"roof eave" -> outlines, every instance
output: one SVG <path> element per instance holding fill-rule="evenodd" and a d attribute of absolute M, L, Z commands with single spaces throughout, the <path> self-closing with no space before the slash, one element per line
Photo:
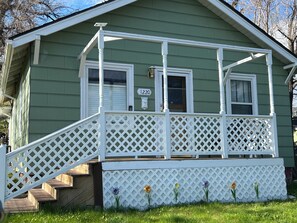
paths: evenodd
<path fill-rule="evenodd" d="M 25 33 L 19 36 L 13 37 L 12 38 L 14 43 L 13 44 L 14 48 L 25 44 L 34 41 L 36 37 L 36 35 L 45 36 L 49 35 L 56 32 L 88 20 L 101 15 L 108 12 L 134 2 L 138 0 L 113 0 L 115 1 L 107 2 L 107 4 L 100 5 L 100 7 L 95 7 L 88 10 L 83 11 L 83 12 L 59 21 L 43 27 L 37 28 L 37 29 L 27 33 Z"/>

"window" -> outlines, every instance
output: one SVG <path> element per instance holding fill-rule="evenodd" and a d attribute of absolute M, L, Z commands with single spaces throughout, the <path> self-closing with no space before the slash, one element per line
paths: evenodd
<path fill-rule="evenodd" d="M 256 79 L 256 75 L 235 74 L 231 74 L 227 83 L 227 89 L 226 87 L 227 97 L 227 112 L 230 114 L 237 114 L 256 115 L 258 114 L 257 103 Z"/>
<path fill-rule="evenodd" d="M 105 110 L 110 111 L 110 110 L 119 111 L 127 111 L 130 105 L 133 109 L 134 101 L 133 76 L 133 65 L 120 64 L 110 63 L 104 63 L 104 104 Z M 98 63 L 92 62 L 87 62 L 85 71 L 86 71 L 84 78 L 82 76 L 81 86 L 82 84 L 81 91 L 81 118 L 85 118 L 98 112 L 99 102 L 99 76 Z"/>

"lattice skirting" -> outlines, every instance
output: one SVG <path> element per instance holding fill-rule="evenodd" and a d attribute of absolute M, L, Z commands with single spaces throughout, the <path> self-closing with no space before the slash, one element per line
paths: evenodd
<path fill-rule="evenodd" d="M 258 182 L 259 186 L 259 194 L 260 200 L 287 199 L 287 194 L 285 176 L 285 169 L 283 163 L 283 159 L 239 159 L 237 160 L 216 160 L 172 161 L 143 161 L 121 162 L 107 162 L 103 163 L 103 187 L 104 207 L 109 208 L 115 206 L 115 198 L 112 192 L 112 188 L 119 188 L 120 205 L 124 207 L 128 207 L 140 209 L 146 209 L 148 206 L 148 201 L 145 193 L 143 189 L 145 185 L 151 185 L 151 206 L 167 205 L 176 204 L 173 190 L 177 182 L 180 185 L 179 190 L 178 203 L 186 203 L 197 202 L 204 200 L 203 181 L 209 181 L 209 201 L 233 202 L 233 200 L 230 189 L 231 182 L 235 181 L 237 185 L 237 202 L 248 202 L 257 200 L 253 183 Z"/>

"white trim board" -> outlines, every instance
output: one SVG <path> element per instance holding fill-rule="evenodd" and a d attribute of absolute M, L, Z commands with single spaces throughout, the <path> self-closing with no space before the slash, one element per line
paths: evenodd
<path fill-rule="evenodd" d="M 133 106 L 132 107 L 134 111 L 134 65 L 132 64 L 112 63 L 108 62 L 104 62 L 104 69 L 112 69 L 120 71 L 125 71 L 127 74 L 127 111 L 129 106 Z M 88 68 L 93 68 L 98 69 L 99 65 L 97 61 L 86 61 L 84 68 L 83 68 L 85 73 L 80 79 L 80 111 L 80 118 L 83 119 L 88 117 L 88 75 L 86 75 L 88 71 Z"/>
<path fill-rule="evenodd" d="M 231 73 L 226 81 L 226 94 L 227 114 L 232 114 L 231 97 L 231 85 L 230 81 L 233 80 L 250 81 L 251 83 L 252 99 L 252 103 L 253 115 L 258 115 L 258 102 L 257 83 L 257 79 L 256 75 L 252 74 L 236 73 Z M 244 103 L 239 103 L 242 104 Z"/>
<path fill-rule="evenodd" d="M 211 160 L 182 160 L 148 161 L 110 161 L 102 162 L 102 168 L 104 171 L 109 170 L 126 170 L 149 169 L 163 169 L 172 168 L 176 169 L 185 168 L 203 168 L 212 167 L 210 168 L 219 167 L 227 167 L 250 166 L 260 166 L 279 165 L 283 166 L 284 164 L 283 158 L 270 158 L 264 159 L 233 159 Z"/>
<path fill-rule="evenodd" d="M 187 113 L 193 113 L 194 111 L 194 103 L 193 105 L 194 100 L 193 93 L 194 95 L 193 88 L 193 71 L 190 69 L 176 68 L 172 68 L 168 67 L 167 72 L 168 70 L 168 76 L 174 76 L 185 77 L 186 79 L 186 99 Z M 163 104 L 162 93 L 162 88 L 163 90 L 162 84 L 162 80 L 163 68 L 158 66 L 154 66 L 155 70 L 155 85 L 154 83 L 155 91 L 155 110 L 156 112 L 160 112 L 161 104 Z"/>

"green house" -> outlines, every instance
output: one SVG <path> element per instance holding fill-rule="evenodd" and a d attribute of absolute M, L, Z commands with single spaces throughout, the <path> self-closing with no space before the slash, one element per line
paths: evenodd
<path fill-rule="evenodd" d="M 7 158 L 11 162 L 17 159 L 14 171 L 23 170 L 22 174 L 30 180 L 27 188 L 15 186 L 14 190 L 8 191 L 2 200 L 9 199 L 55 176 L 57 168 L 59 174 L 96 156 L 114 172 L 115 168 L 107 160 L 120 158 L 132 160 L 142 158 L 157 160 L 164 158 L 173 162 L 176 158 L 193 162 L 209 160 L 209 167 L 225 160 L 232 166 L 247 161 L 260 166 L 268 160 L 277 166 L 294 167 L 294 162 L 288 82 L 294 73 L 297 63 L 297 57 L 237 12 L 222 0 L 110 0 L 12 37 L 7 41 L 4 64 L 1 75 L 1 104 L 11 102 L 11 112 L 9 116 L 9 141 L 13 151 Z M 23 166 L 27 163 L 32 170 L 29 175 Z M 272 169 L 272 173 L 283 175 L 283 169 L 277 170 Z M 31 175 L 37 173 L 41 176 L 36 180 Z M 43 167 L 37 167 L 32 160 Z M 167 164 L 172 168 L 176 164 Z M 106 199 L 105 206 L 110 205 Z"/>

